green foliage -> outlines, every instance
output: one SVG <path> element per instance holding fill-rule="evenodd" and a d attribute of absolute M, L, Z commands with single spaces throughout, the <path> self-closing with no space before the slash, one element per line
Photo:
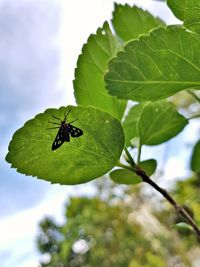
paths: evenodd
<path fill-rule="evenodd" d="M 150 176 L 155 172 L 158 163 L 152 159 L 140 162 L 141 145 L 157 145 L 169 140 L 181 132 L 189 122 L 181 113 L 188 118 L 192 117 L 191 110 L 198 110 L 197 105 L 200 101 L 197 91 L 200 87 L 200 17 L 199 12 L 200 2 L 196 0 L 184 1 L 168 0 L 168 5 L 177 17 L 183 21 L 184 25 L 165 26 L 161 20 L 154 17 L 148 12 L 134 6 L 115 4 L 111 25 L 107 22 L 92 35 L 84 45 L 75 70 L 74 90 L 77 104 L 82 106 L 72 106 L 48 109 L 43 113 L 36 115 L 34 119 L 28 121 L 13 136 L 6 159 L 17 171 L 26 175 L 31 175 L 54 183 L 67 184 L 80 184 L 94 179 L 110 172 L 111 179 L 117 183 L 129 185 L 129 187 L 118 185 L 120 189 L 126 187 L 129 195 L 122 191 L 123 202 L 112 191 L 110 196 L 92 198 L 72 198 L 66 212 L 66 220 L 63 225 L 59 225 L 49 218 L 41 222 L 38 240 L 38 248 L 42 254 L 49 257 L 49 261 L 42 260 L 41 267 L 87 267 L 91 266 L 116 267 L 163 267 L 172 265 L 172 259 L 180 259 L 176 265 L 191 267 L 185 252 L 198 242 L 192 238 L 182 244 L 177 233 L 171 226 L 178 223 L 178 231 L 188 234 L 183 218 L 173 218 L 161 203 L 153 210 L 155 203 L 150 206 L 151 200 L 148 196 L 143 217 L 144 224 L 140 224 L 141 218 L 138 214 L 143 208 L 143 195 L 130 185 L 141 183 L 141 178 L 136 175 L 136 169 Z M 52 152 L 51 147 L 59 128 L 48 130 L 53 115 L 62 119 L 68 109 L 72 110 L 67 118 L 68 122 L 78 119 L 73 125 L 83 130 L 83 135 L 77 138 L 70 137 L 70 141 Z M 180 182 L 175 192 L 178 200 L 190 205 L 188 212 L 200 225 L 199 180 Z M 129 157 L 124 165 L 119 161 L 125 145 L 138 150 L 138 165 Z M 191 162 L 191 169 L 195 172 L 200 173 L 200 142 L 194 146 Z M 179 109 L 180 105 L 174 105 L 178 93 L 180 98 L 184 98 L 184 93 L 188 93 L 195 99 L 187 104 L 187 108 Z M 152 186 L 166 197 L 167 192 L 163 189 L 159 191 L 159 186 L 150 180 Z M 159 223 L 158 218 L 163 219 L 170 229 Z M 111 170 L 116 166 L 124 168 Z M 82 247 L 76 248 L 81 241 Z M 129 151 L 125 146 L 125 152 Z"/>
<path fill-rule="evenodd" d="M 129 144 L 131 139 L 139 139 L 140 144 L 153 145 L 157 145 L 170 139 L 179 133 L 185 127 L 188 122 L 184 117 L 177 112 L 174 105 L 164 100 L 161 101 L 141 103 L 133 107 L 129 112 L 123 124 L 125 132 L 126 139 L 126 143 Z"/>
<path fill-rule="evenodd" d="M 198 0 L 186 1 L 188 0 L 168 0 L 167 2 L 172 11 L 176 17 L 184 22 L 184 26 L 190 30 L 195 32 L 200 33 L 200 11 L 199 13 L 200 5 L 200 1 Z"/>
<path fill-rule="evenodd" d="M 116 169 L 118 170 L 113 170 L 110 174 L 110 178 L 115 182 L 121 184 L 128 184 L 126 185 L 132 184 L 136 184 L 142 182 L 141 178 L 134 173 L 133 171 L 126 169 Z"/>
<path fill-rule="evenodd" d="M 132 39 L 136 39 L 138 38 L 140 34 L 144 34 L 149 32 L 152 29 L 164 24 L 164 22 L 160 20 L 160 19 L 153 16 L 148 12 L 141 9 L 135 6 L 131 7 L 127 4 L 123 5 L 119 4 L 115 4 L 115 8 L 113 14 L 112 22 L 114 29 L 116 33 L 124 42 L 128 41 Z"/>
<path fill-rule="evenodd" d="M 142 182 L 142 179 L 138 176 L 136 174 L 133 170 L 125 169 L 116 169 L 118 170 L 113 170 L 110 174 L 111 179 L 115 182 L 121 184 L 136 184 Z M 155 172 L 157 164 L 156 160 L 152 159 L 151 159 L 144 161 L 140 162 L 140 168 L 144 170 L 147 175 L 150 176 Z"/>
<path fill-rule="evenodd" d="M 142 101 L 151 100 L 153 101 L 168 97 L 182 90 L 191 89 L 199 89 L 200 85 L 200 63 L 198 59 L 200 55 L 199 45 L 200 41 L 200 35 L 187 31 L 180 27 L 175 26 L 171 26 L 166 28 L 161 27 L 150 32 L 150 34 L 142 36 L 138 40 L 134 40 L 125 45 L 124 50 L 118 53 L 116 57 L 111 60 L 109 64 L 109 70 L 105 77 L 105 79 L 109 93 L 122 99 L 129 99 L 137 101 Z"/>
<path fill-rule="evenodd" d="M 82 53 L 79 57 L 77 64 L 77 67 L 75 71 L 74 90 L 77 103 L 83 105 L 92 105 L 102 109 L 116 117 L 120 119 L 122 116 L 126 105 L 126 101 L 119 100 L 115 97 L 109 95 L 105 88 L 105 83 L 103 79 L 104 73 L 107 68 L 107 61 L 116 54 L 120 47 L 119 43 L 113 35 L 109 27 L 108 23 L 105 22 L 102 28 L 98 29 L 96 35 L 92 34 L 89 38 L 87 44 L 83 45 Z"/>
<path fill-rule="evenodd" d="M 185 126 L 188 122 L 184 117 L 177 112 L 172 104 L 164 100 L 162 101 L 147 103 L 144 107 L 139 120 L 138 125 L 138 132 L 140 139 L 141 144 L 152 145 L 156 145 L 166 141 L 170 139 L 179 133 Z"/>
<path fill-rule="evenodd" d="M 184 21 L 184 25 L 188 27 L 190 31 L 186 30 L 182 25 L 177 25 L 165 27 L 164 22 L 145 11 L 135 6 L 115 4 L 111 25 L 107 22 L 93 34 L 89 37 L 87 43 L 83 45 L 82 53 L 79 57 L 75 71 L 74 90 L 77 103 L 84 106 L 72 107 L 73 112 L 69 116 L 68 121 L 78 118 L 74 125 L 82 129 L 84 134 L 78 138 L 72 138 L 55 151 L 51 151 L 51 145 L 56 136 L 58 129 L 46 130 L 51 126 L 48 122 L 53 114 L 62 118 L 66 108 L 54 109 L 49 109 L 28 122 L 15 133 L 9 147 L 9 151 L 6 160 L 19 172 L 46 180 L 52 183 L 69 184 L 77 184 L 86 182 L 106 174 L 118 164 L 124 147 L 124 134 L 126 146 L 139 148 L 138 159 L 140 158 L 142 145 L 157 145 L 169 140 L 182 131 L 189 121 L 179 113 L 178 107 L 171 104 L 175 94 L 187 90 L 199 103 L 200 100 L 196 92 L 200 87 L 200 51 L 199 46 L 200 42 L 198 14 L 195 13 L 199 5 L 196 0 L 186 1 L 168 1 L 168 4 L 177 17 Z M 139 181 L 134 174 L 127 169 L 111 172 L 111 177 L 119 181 L 119 177 L 124 176 L 120 181 L 131 184 Z M 193 155 L 191 166 L 193 171 L 199 171 L 198 149 L 195 149 Z M 127 99 L 132 107 L 125 118 Z M 130 103 L 132 99 L 141 103 Z M 128 161 L 127 166 L 132 168 Z"/>
<path fill-rule="evenodd" d="M 52 183 L 71 184 L 83 183 L 91 180 L 104 174 L 113 168 L 120 157 L 124 144 L 124 134 L 120 122 L 109 114 L 93 107 L 77 107 L 69 106 L 66 108 L 62 107 L 58 109 L 48 109 L 43 113 L 39 114 L 33 119 L 29 121 L 20 129 L 15 133 L 9 147 L 9 152 L 6 158 L 9 163 L 20 172 L 29 175 L 36 176 L 39 178 L 51 181 Z M 58 149 L 52 152 L 51 146 L 56 136 L 58 129 L 48 130 L 50 126 L 49 120 L 52 119 L 51 115 L 63 119 L 65 112 L 70 109 L 72 110 L 67 118 L 69 122 L 77 118 L 79 119 L 73 125 L 83 130 L 83 136 L 76 138 L 71 138 L 70 142 L 65 143 Z"/>
<path fill-rule="evenodd" d="M 192 156 L 191 161 L 191 169 L 195 172 L 199 172 L 200 174 L 200 139 L 195 145 L 194 147 Z"/>
<path fill-rule="evenodd" d="M 185 11 L 186 5 L 188 1 L 186 0 L 167 0 L 167 3 L 171 10 L 177 18 L 183 21 L 185 16 Z"/>

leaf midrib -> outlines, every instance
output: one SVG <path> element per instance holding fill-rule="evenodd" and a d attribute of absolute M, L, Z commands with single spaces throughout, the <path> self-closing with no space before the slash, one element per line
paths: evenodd
<path fill-rule="evenodd" d="M 176 84 L 174 85 L 179 84 L 184 84 L 188 85 L 186 84 L 196 85 L 200 85 L 200 81 L 196 82 L 190 81 L 167 81 L 157 80 L 149 81 L 147 80 L 143 81 L 139 81 L 125 80 L 109 79 L 111 81 L 122 83 L 140 84 Z"/>

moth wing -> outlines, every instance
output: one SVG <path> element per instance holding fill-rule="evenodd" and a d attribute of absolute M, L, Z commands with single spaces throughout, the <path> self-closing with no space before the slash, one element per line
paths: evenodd
<path fill-rule="evenodd" d="M 63 131 L 63 130 L 64 129 L 60 128 L 57 134 L 55 139 L 52 144 L 52 150 L 55 150 L 61 146 L 65 141 L 68 142 L 70 141 L 70 137 L 68 132 L 67 131 Z"/>
<path fill-rule="evenodd" d="M 82 135 L 83 135 L 83 131 L 80 129 L 71 125 L 70 126 L 70 131 L 71 137 L 78 137 Z"/>

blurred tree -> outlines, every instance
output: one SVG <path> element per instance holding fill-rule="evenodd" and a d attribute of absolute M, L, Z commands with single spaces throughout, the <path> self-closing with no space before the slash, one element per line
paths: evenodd
<path fill-rule="evenodd" d="M 37 246 L 42 255 L 41 262 L 41 267 L 86 267 L 99 266 L 108 267 L 113 266 L 120 267 L 124 266 L 133 267 L 157 267 L 192 266 L 192 252 L 197 246 L 197 241 L 189 231 L 184 232 L 186 239 L 180 240 L 179 233 L 180 229 L 172 229 L 173 224 L 181 220 L 174 216 L 169 216 L 169 212 L 168 207 L 157 209 L 160 204 L 160 200 L 156 199 L 158 206 L 149 199 L 148 204 L 145 198 L 135 186 L 130 194 L 130 186 L 127 193 L 127 188 L 122 186 L 114 186 L 107 190 L 107 199 L 103 198 L 100 193 L 100 197 L 90 198 L 82 197 L 72 198 L 66 207 L 66 219 L 64 225 L 58 225 L 53 219 L 49 218 L 44 219 L 40 224 L 40 232 L 37 239 Z M 199 192 L 196 187 L 195 177 L 191 181 L 177 182 L 176 195 L 183 203 L 185 193 L 184 184 L 187 184 L 186 189 L 190 190 L 193 199 L 195 193 L 197 199 Z M 200 210 L 200 203 L 196 200 L 191 202 L 199 206 L 194 209 Z M 105 192 L 101 186 L 99 192 Z M 123 200 L 120 199 L 119 192 L 123 196 Z M 164 223 L 162 226 L 160 220 Z"/>

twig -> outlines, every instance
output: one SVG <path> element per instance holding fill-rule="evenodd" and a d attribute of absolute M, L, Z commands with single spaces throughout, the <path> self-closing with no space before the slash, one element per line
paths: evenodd
<path fill-rule="evenodd" d="M 142 149 L 141 141 L 139 141 L 138 154 L 137 160 L 137 164 L 140 164 L 140 161 Z"/>
<path fill-rule="evenodd" d="M 181 214 L 182 216 L 185 220 L 193 229 L 197 236 L 200 237 L 200 230 L 196 223 L 184 208 L 179 205 L 169 194 L 166 190 L 162 188 L 153 181 L 147 176 L 145 172 L 138 167 L 136 170 L 136 174 L 142 178 L 143 182 L 147 183 L 150 185 L 161 194 L 163 195 L 163 197 L 167 199 L 172 206 L 173 206 L 177 213 Z"/>
<path fill-rule="evenodd" d="M 134 166 L 136 165 L 130 153 L 129 152 L 127 147 L 124 147 L 124 150 L 128 158 L 129 162 L 132 167 L 136 167 Z"/>

